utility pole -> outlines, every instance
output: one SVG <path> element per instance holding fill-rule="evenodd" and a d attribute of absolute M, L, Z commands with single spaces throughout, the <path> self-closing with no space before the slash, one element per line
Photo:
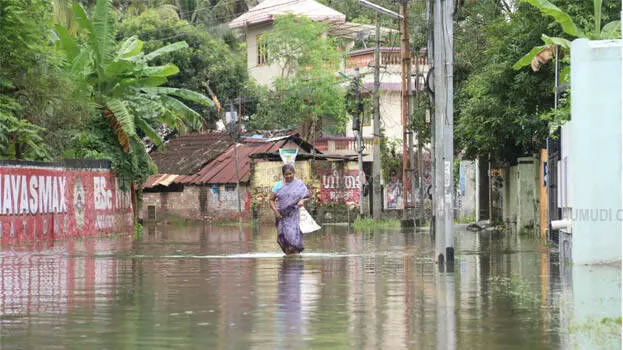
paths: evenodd
<path fill-rule="evenodd" d="M 423 138 L 422 131 L 421 128 L 418 132 L 418 136 L 417 143 L 418 141 L 417 160 L 418 176 L 420 204 L 418 218 L 421 225 L 424 221 L 425 217 L 424 210 L 424 203 L 425 199 L 424 194 L 424 162 L 422 158 L 422 150 Z M 422 53 L 421 49 L 416 58 L 416 62 L 415 66 L 416 70 L 415 89 L 415 93 L 417 97 L 417 104 L 418 108 L 421 108 L 420 103 L 421 99 L 419 94 L 420 88 L 420 78 L 421 74 L 420 69 L 420 64 L 425 62 Z M 426 124 L 426 115 L 427 111 L 424 111 L 424 115 L 420 125 L 423 128 Z"/>
<path fill-rule="evenodd" d="M 380 105 L 380 98 L 379 94 L 380 82 L 380 31 L 379 14 L 377 11 L 375 20 L 376 26 L 375 37 L 374 62 L 375 60 L 374 78 L 373 101 L 373 142 L 374 146 L 373 161 L 373 219 L 378 220 L 381 218 L 382 204 L 381 181 L 380 183 L 381 173 L 381 150 Z"/>
<path fill-rule="evenodd" d="M 435 111 L 435 220 L 436 260 L 441 271 L 444 267 L 449 272 L 453 271 L 454 259 L 454 253 L 453 244 L 454 240 L 453 223 L 453 91 L 453 23 L 452 18 L 453 2 L 446 0 L 434 0 L 433 12 L 434 16 L 434 61 Z"/>
<path fill-rule="evenodd" d="M 356 108 L 357 112 L 356 123 L 357 128 L 356 132 L 357 142 L 358 164 L 359 178 L 359 214 L 361 219 L 364 215 L 364 182 L 365 176 L 363 166 L 363 157 L 362 153 L 364 148 L 362 143 L 361 120 L 361 115 L 363 108 L 363 103 L 361 93 L 361 87 L 359 73 L 359 69 L 357 66 L 354 71 L 357 90 L 357 100 L 356 98 L 357 103 Z M 355 124 L 352 128 L 355 129 Z"/>
<path fill-rule="evenodd" d="M 374 53 L 375 68 L 374 75 L 373 104 L 373 110 L 374 114 L 373 119 L 374 126 L 373 144 L 374 142 L 373 167 L 373 219 L 376 220 L 380 219 L 382 208 L 381 183 L 380 185 L 381 169 L 381 148 L 380 144 L 381 140 L 380 115 L 380 97 L 379 93 L 380 83 L 380 29 L 379 14 L 382 13 L 396 19 L 402 19 L 402 16 L 392 11 L 370 2 L 366 0 L 359 0 L 359 4 L 372 9 L 376 11 L 376 30 L 375 35 L 376 43 Z"/>
<path fill-rule="evenodd" d="M 429 63 L 433 62 L 433 66 L 429 68 L 429 73 L 425 81 L 428 90 L 432 90 L 432 94 L 429 95 L 430 105 L 433 107 L 430 113 L 431 140 L 430 143 L 431 150 L 430 151 L 432 171 L 431 172 L 431 196 L 432 212 L 431 223 L 429 227 L 429 231 L 434 239 L 436 233 L 436 206 L 437 198 L 435 197 L 436 193 L 436 172 L 434 171 L 436 164 L 437 151 L 436 148 L 436 134 L 435 126 L 436 124 L 434 91 L 435 85 L 433 81 L 432 89 L 429 79 L 430 77 L 434 78 L 430 71 L 434 74 L 434 50 L 435 46 L 434 37 L 434 18 L 433 14 L 434 0 L 426 0 L 426 7 L 427 33 L 427 59 Z"/>
<path fill-rule="evenodd" d="M 364 181 L 365 175 L 363 169 L 363 150 L 361 128 L 361 117 L 363 110 L 363 102 L 361 94 L 361 84 L 359 72 L 359 67 L 354 67 L 354 76 L 347 97 L 346 105 L 347 107 L 347 111 L 353 118 L 352 129 L 356 136 L 356 151 L 358 154 L 359 200 L 359 214 L 362 218 L 364 214 L 364 203 L 363 199 L 364 189 Z"/>
<path fill-rule="evenodd" d="M 240 116 L 234 117 L 235 113 L 233 102 L 234 101 L 230 100 L 230 115 L 232 124 L 230 128 L 230 134 L 233 139 L 234 143 L 234 166 L 236 181 L 237 202 L 239 222 L 243 219 L 241 217 L 242 213 L 240 195 L 240 180 L 238 166 L 239 157 L 238 154 L 238 142 L 240 131 Z"/>
<path fill-rule="evenodd" d="M 407 14 L 407 1 L 403 0 L 401 7 L 401 14 L 402 18 L 400 27 L 401 35 L 401 78 L 402 83 L 401 92 L 402 92 L 401 105 L 403 139 L 402 170 L 403 204 L 403 226 L 409 221 L 408 208 L 408 201 L 410 193 L 408 184 L 409 180 L 409 173 L 413 163 L 412 145 L 413 141 L 411 130 L 408 129 L 410 110 L 411 74 L 411 58 L 409 46 Z"/>

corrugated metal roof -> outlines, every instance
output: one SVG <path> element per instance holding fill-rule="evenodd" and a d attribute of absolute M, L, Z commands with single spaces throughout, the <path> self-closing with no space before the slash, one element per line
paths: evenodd
<path fill-rule="evenodd" d="M 142 188 L 149 188 L 161 185 L 166 187 L 172 184 L 200 185 L 207 184 L 236 184 L 234 160 L 234 145 L 230 143 L 228 134 L 216 133 L 209 134 L 186 136 L 176 142 L 171 142 L 166 152 L 159 152 L 157 164 L 160 170 L 166 167 L 167 171 L 149 177 Z M 294 148 L 299 147 L 301 153 L 308 153 L 312 151 L 313 146 L 303 140 L 294 132 L 256 132 L 251 133 L 255 137 L 244 137 L 242 143 L 238 143 L 238 169 L 240 180 L 243 184 L 249 181 L 250 174 L 251 154 L 278 154 L 280 148 Z M 185 162 L 196 162 L 192 164 L 185 164 Z M 190 156 L 183 152 L 190 151 Z M 229 143 L 224 149 L 222 145 Z M 317 155 L 322 153 L 316 150 Z M 209 158 L 209 162 L 204 161 Z"/>
<path fill-rule="evenodd" d="M 232 184 L 236 183 L 234 160 L 234 144 L 211 162 L 205 166 L 195 175 L 179 177 L 175 182 L 179 183 L 196 185 L 207 184 Z M 278 152 L 279 148 L 286 147 L 296 147 L 296 144 L 285 139 L 279 141 L 264 143 L 255 142 L 238 144 L 238 174 L 240 178 L 240 182 L 245 183 L 249 181 L 250 173 L 250 160 L 249 155 L 257 153 L 267 153 Z"/>
<path fill-rule="evenodd" d="M 252 8 L 247 12 L 228 23 L 230 28 L 239 28 L 250 25 L 272 21 L 276 15 L 281 15 L 289 13 L 296 15 L 304 15 L 315 21 L 338 22 L 345 22 L 346 16 L 343 14 L 331 8 L 321 4 L 313 0 L 264 0 L 256 6 Z"/>
<path fill-rule="evenodd" d="M 161 185 L 162 186 L 168 186 L 175 181 L 177 177 L 180 177 L 178 175 L 168 174 L 156 174 L 149 177 L 143 186 L 143 188 L 149 188 Z"/>
<path fill-rule="evenodd" d="M 188 175 L 196 173 L 206 164 L 211 161 L 232 145 L 233 142 L 227 133 L 223 132 L 209 132 L 202 134 L 192 134 L 180 136 L 167 143 L 165 149 L 161 151 L 152 152 L 151 156 L 158 169 L 159 174 L 169 174 Z"/>

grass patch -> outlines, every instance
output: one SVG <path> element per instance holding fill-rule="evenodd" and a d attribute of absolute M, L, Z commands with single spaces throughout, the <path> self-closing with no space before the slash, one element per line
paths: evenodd
<path fill-rule="evenodd" d="M 394 219 L 387 219 L 375 220 L 371 218 L 359 218 L 354 221 L 352 227 L 356 230 L 370 230 L 379 229 L 394 228 L 401 229 L 401 224 L 400 220 Z"/>
<path fill-rule="evenodd" d="M 199 220 L 192 220 L 183 218 L 173 215 L 168 215 L 155 222 L 158 224 L 164 224 L 171 225 L 175 227 L 191 226 L 202 222 Z"/>
<path fill-rule="evenodd" d="M 239 225 L 243 227 L 251 227 L 255 226 L 255 221 L 244 221 L 240 222 L 236 220 L 237 221 L 218 221 L 211 224 L 211 225 L 216 226 L 239 226 Z"/>
<path fill-rule="evenodd" d="M 457 224 L 464 224 L 475 223 L 475 217 L 469 216 L 465 216 L 467 217 L 456 218 L 454 219 L 454 223 Z"/>

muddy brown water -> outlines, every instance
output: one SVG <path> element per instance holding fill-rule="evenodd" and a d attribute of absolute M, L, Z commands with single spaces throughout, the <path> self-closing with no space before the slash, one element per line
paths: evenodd
<path fill-rule="evenodd" d="M 326 227 L 320 232 L 306 236 L 306 249 L 300 257 L 283 257 L 278 248 L 273 227 L 176 227 L 164 225 L 146 228 L 142 239 L 122 236 L 49 244 L 30 249 L 4 249 L 0 255 L 0 349 L 441 349 L 545 349 L 568 348 L 569 326 L 559 300 L 564 291 L 555 255 L 535 239 L 509 234 L 476 233 L 457 229 L 455 270 L 453 274 L 439 273 L 433 260 L 434 245 L 428 233 L 381 230 L 373 232 L 355 232 L 345 227 Z"/>

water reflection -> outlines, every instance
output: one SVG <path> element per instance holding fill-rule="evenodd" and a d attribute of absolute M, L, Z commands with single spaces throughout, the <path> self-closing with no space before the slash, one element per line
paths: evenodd
<path fill-rule="evenodd" d="M 274 228 L 159 226 L 147 229 L 143 239 L 124 237 L 65 242 L 19 251 L 8 249 L 0 252 L 0 336 L 3 348 L 73 348 L 78 342 L 89 348 L 105 348 L 316 349 L 392 349 L 567 348 L 592 344 L 594 339 L 581 335 L 585 320 L 578 318 L 578 304 L 587 299 L 582 284 L 590 280 L 590 274 L 561 274 L 556 256 L 533 240 L 516 236 L 460 231 L 456 236 L 456 267 L 454 273 L 439 273 L 433 261 L 434 244 L 427 233 L 401 232 L 351 233 L 342 227 L 327 227 L 321 232 L 306 236 L 306 250 L 303 256 L 283 258 L 276 244 Z M 618 334 L 598 333 L 607 340 L 588 347 L 620 347 L 620 328 Z M 612 294 L 620 290 L 620 269 L 602 274 L 616 283 Z"/>
<path fill-rule="evenodd" d="M 278 348 L 296 348 L 303 340 L 307 334 L 305 321 L 310 317 L 303 317 L 303 313 L 301 300 L 302 288 L 302 281 L 304 266 L 304 260 L 300 257 L 288 257 L 283 259 L 279 271 L 278 286 L 278 308 L 276 314 L 275 338 L 278 343 Z"/>

